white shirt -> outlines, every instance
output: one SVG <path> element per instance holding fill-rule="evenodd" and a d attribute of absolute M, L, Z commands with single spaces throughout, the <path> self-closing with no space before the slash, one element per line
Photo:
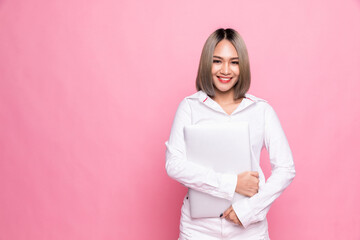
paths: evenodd
<path fill-rule="evenodd" d="M 245 229 L 251 224 L 265 219 L 271 205 L 280 195 L 291 182 L 295 176 L 295 169 L 292 154 L 279 120 L 273 108 L 264 100 L 249 94 L 248 93 L 235 110 L 230 115 L 225 112 L 218 103 L 213 100 L 203 91 L 199 91 L 194 94 L 183 99 L 179 105 L 173 123 L 169 139 L 165 142 L 166 148 L 166 169 L 169 176 L 189 188 L 204 192 L 214 196 L 232 200 L 235 190 L 237 182 L 237 175 L 231 174 L 218 173 L 213 170 L 189 161 L 186 158 L 183 130 L 185 125 L 198 124 L 213 122 L 230 121 L 248 121 L 250 132 L 251 154 L 252 165 L 256 168 L 252 170 L 259 172 L 259 192 L 252 197 L 243 199 L 237 202 L 232 205 L 234 210 Z M 265 184 L 265 178 L 260 166 L 260 154 L 263 147 L 267 148 L 272 168 L 272 172 Z"/>

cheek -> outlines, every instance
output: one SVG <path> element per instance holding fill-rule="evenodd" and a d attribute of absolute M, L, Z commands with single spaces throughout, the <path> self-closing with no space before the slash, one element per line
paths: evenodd
<path fill-rule="evenodd" d="M 232 72 L 236 75 L 238 76 L 240 72 L 239 69 L 239 67 L 237 66 L 233 66 L 232 68 Z"/>
<path fill-rule="evenodd" d="M 221 68 L 221 67 L 216 65 L 212 65 L 212 74 L 215 75 Z"/>

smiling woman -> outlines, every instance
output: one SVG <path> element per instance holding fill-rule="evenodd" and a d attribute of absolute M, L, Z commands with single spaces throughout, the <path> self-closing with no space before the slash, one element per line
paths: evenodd
<path fill-rule="evenodd" d="M 228 200 L 233 203 L 218 217 L 209 217 L 195 218 L 191 216 L 188 193 L 184 199 L 181 211 L 179 240 L 190 239 L 203 240 L 230 239 L 269 239 L 268 226 L 266 215 L 270 207 L 295 177 L 295 170 L 292 154 L 279 120 L 273 108 L 265 100 L 246 93 L 250 86 L 250 70 L 248 56 L 245 44 L 239 34 L 233 29 L 218 29 L 207 39 L 202 52 L 196 82 L 198 92 L 183 99 L 178 107 L 171 130 L 170 136 L 166 143 L 166 169 L 169 176 L 178 181 L 187 187 L 212 196 Z M 218 171 L 205 165 L 199 165 L 187 159 L 184 135 L 184 126 L 202 124 L 210 121 L 216 125 L 225 124 L 229 122 L 236 124 L 246 123 L 249 127 L 251 162 L 252 169 L 234 174 L 230 172 Z M 272 169 L 272 173 L 267 182 L 260 166 L 260 152 L 265 147 L 269 153 Z M 235 193 L 243 195 L 240 201 L 234 199 Z M 225 153 L 235 154 L 235 150 L 231 149 Z M 245 157 L 236 155 L 236 159 L 244 159 Z"/>
<path fill-rule="evenodd" d="M 245 43 L 240 35 L 235 31 L 231 29 L 221 30 L 219 29 L 210 35 L 204 45 L 200 60 L 196 82 L 196 87 L 198 91 L 202 90 L 212 97 L 214 97 L 216 89 L 214 88 L 213 83 L 214 77 L 223 77 L 223 81 L 227 81 L 226 77 L 228 77 L 232 74 L 237 74 L 237 77 L 232 76 L 235 83 L 230 87 L 234 87 L 234 98 L 237 99 L 244 97 L 250 86 L 251 79 L 249 59 L 247 49 Z"/>

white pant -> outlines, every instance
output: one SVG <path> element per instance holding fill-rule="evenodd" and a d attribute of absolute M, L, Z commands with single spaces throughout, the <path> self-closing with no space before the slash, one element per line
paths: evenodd
<path fill-rule="evenodd" d="M 184 199 L 182 209 L 181 207 L 180 233 L 179 240 L 243 240 L 241 239 L 250 240 L 270 240 L 268 233 L 268 226 L 266 218 L 262 221 L 249 225 L 246 229 L 243 227 L 235 224 L 225 219 L 220 218 L 191 218 L 190 213 L 190 208 L 188 196 L 187 194 Z"/>

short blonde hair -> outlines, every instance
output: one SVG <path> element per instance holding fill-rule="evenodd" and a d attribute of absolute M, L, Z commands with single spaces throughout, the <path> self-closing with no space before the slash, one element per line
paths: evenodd
<path fill-rule="evenodd" d="M 211 34 L 206 41 L 202 50 L 196 81 L 196 89 L 204 91 L 207 95 L 211 97 L 215 96 L 215 92 L 212 79 L 212 72 L 213 56 L 214 50 L 216 46 L 221 40 L 226 39 L 230 41 L 236 49 L 239 59 L 239 67 L 240 73 L 238 81 L 234 86 L 234 100 L 239 99 L 246 96 L 245 95 L 249 89 L 251 80 L 250 67 L 247 49 L 244 41 L 238 32 L 233 29 L 229 28 L 225 29 L 221 27 Z"/>

